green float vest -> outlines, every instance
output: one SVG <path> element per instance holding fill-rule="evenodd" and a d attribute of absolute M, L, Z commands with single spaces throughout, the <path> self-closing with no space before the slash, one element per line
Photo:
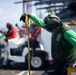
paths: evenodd
<path fill-rule="evenodd" d="M 58 60 L 64 62 L 67 61 L 65 62 L 74 61 L 76 58 L 76 49 L 64 38 L 64 34 L 65 30 L 62 28 L 60 28 L 54 35 L 53 33 L 52 40 L 52 56 L 55 62 L 56 61 Z"/>

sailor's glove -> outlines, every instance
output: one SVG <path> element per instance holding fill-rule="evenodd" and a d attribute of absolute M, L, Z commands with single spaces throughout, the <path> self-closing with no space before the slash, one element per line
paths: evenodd
<path fill-rule="evenodd" d="M 26 15 L 30 16 L 28 15 L 30 14 L 25 14 L 25 12 L 22 16 L 21 14 L 20 21 L 21 21 L 25 22 L 26 20 Z"/>
<path fill-rule="evenodd" d="M 1 29 L 0 33 L 3 33 Z"/>
<path fill-rule="evenodd" d="M 5 41 L 8 42 L 8 40 L 9 39 L 5 38 Z"/>

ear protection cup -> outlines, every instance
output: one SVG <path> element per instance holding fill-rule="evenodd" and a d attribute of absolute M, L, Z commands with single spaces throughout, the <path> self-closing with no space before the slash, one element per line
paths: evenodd
<path fill-rule="evenodd" d="M 44 20 L 45 26 L 50 25 L 50 18 L 49 17 L 45 17 Z"/>
<path fill-rule="evenodd" d="M 51 18 L 49 17 L 45 17 L 44 21 L 45 25 L 45 29 L 49 31 L 52 31 L 56 28 L 60 27 L 62 25 L 61 21 L 60 21 L 56 18 L 55 17 Z"/>

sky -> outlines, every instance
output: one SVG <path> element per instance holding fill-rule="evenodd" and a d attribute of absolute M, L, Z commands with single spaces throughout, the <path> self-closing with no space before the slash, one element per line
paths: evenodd
<path fill-rule="evenodd" d="M 22 13 L 22 4 L 21 3 L 19 4 L 15 4 L 13 3 L 19 0 L 0 0 L 0 29 L 2 27 L 6 27 L 6 23 L 9 22 L 11 22 L 14 26 L 14 24 L 19 23 L 19 19 Z"/>
<path fill-rule="evenodd" d="M 14 26 L 17 22 L 21 27 L 22 23 L 22 22 L 19 21 L 20 16 L 24 13 L 23 12 L 22 3 L 16 4 L 13 3 L 15 2 L 22 1 L 20 0 L 0 0 L 0 28 L 6 27 L 6 23 L 9 22 L 11 22 Z M 33 6 L 33 9 L 31 13 L 36 15 L 37 11 L 36 12 L 36 7 Z M 30 9 L 31 11 L 31 8 Z"/>

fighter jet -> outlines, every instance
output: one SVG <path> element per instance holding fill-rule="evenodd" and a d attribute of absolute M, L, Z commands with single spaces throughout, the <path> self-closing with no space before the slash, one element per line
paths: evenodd
<path fill-rule="evenodd" d="M 29 1 L 29 2 L 36 1 L 40 1 L 42 0 L 21 0 L 23 1 L 14 2 L 15 4 L 24 2 L 28 2 Z"/>
<path fill-rule="evenodd" d="M 68 1 L 66 0 L 47 0 L 43 1 L 44 0 L 37 2 L 33 5 L 42 5 L 47 4 L 58 3 L 62 3 Z"/>
<path fill-rule="evenodd" d="M 39 8 L 36 9 L 47 9 L 57 7 L 63 7 L 67 5 L 52 5 L 50 6 Z"/>
<path fill-rule="evenodd" d="M 72 20 L 76 20 L 76 2 L 73 2 L 69 4 L 67 8 L 62 9 L 57 15 L 60 17 L 63 22 L 70 22 Z M 64 17 L 64 15 L 65 15 L 65 16 Z"/>

